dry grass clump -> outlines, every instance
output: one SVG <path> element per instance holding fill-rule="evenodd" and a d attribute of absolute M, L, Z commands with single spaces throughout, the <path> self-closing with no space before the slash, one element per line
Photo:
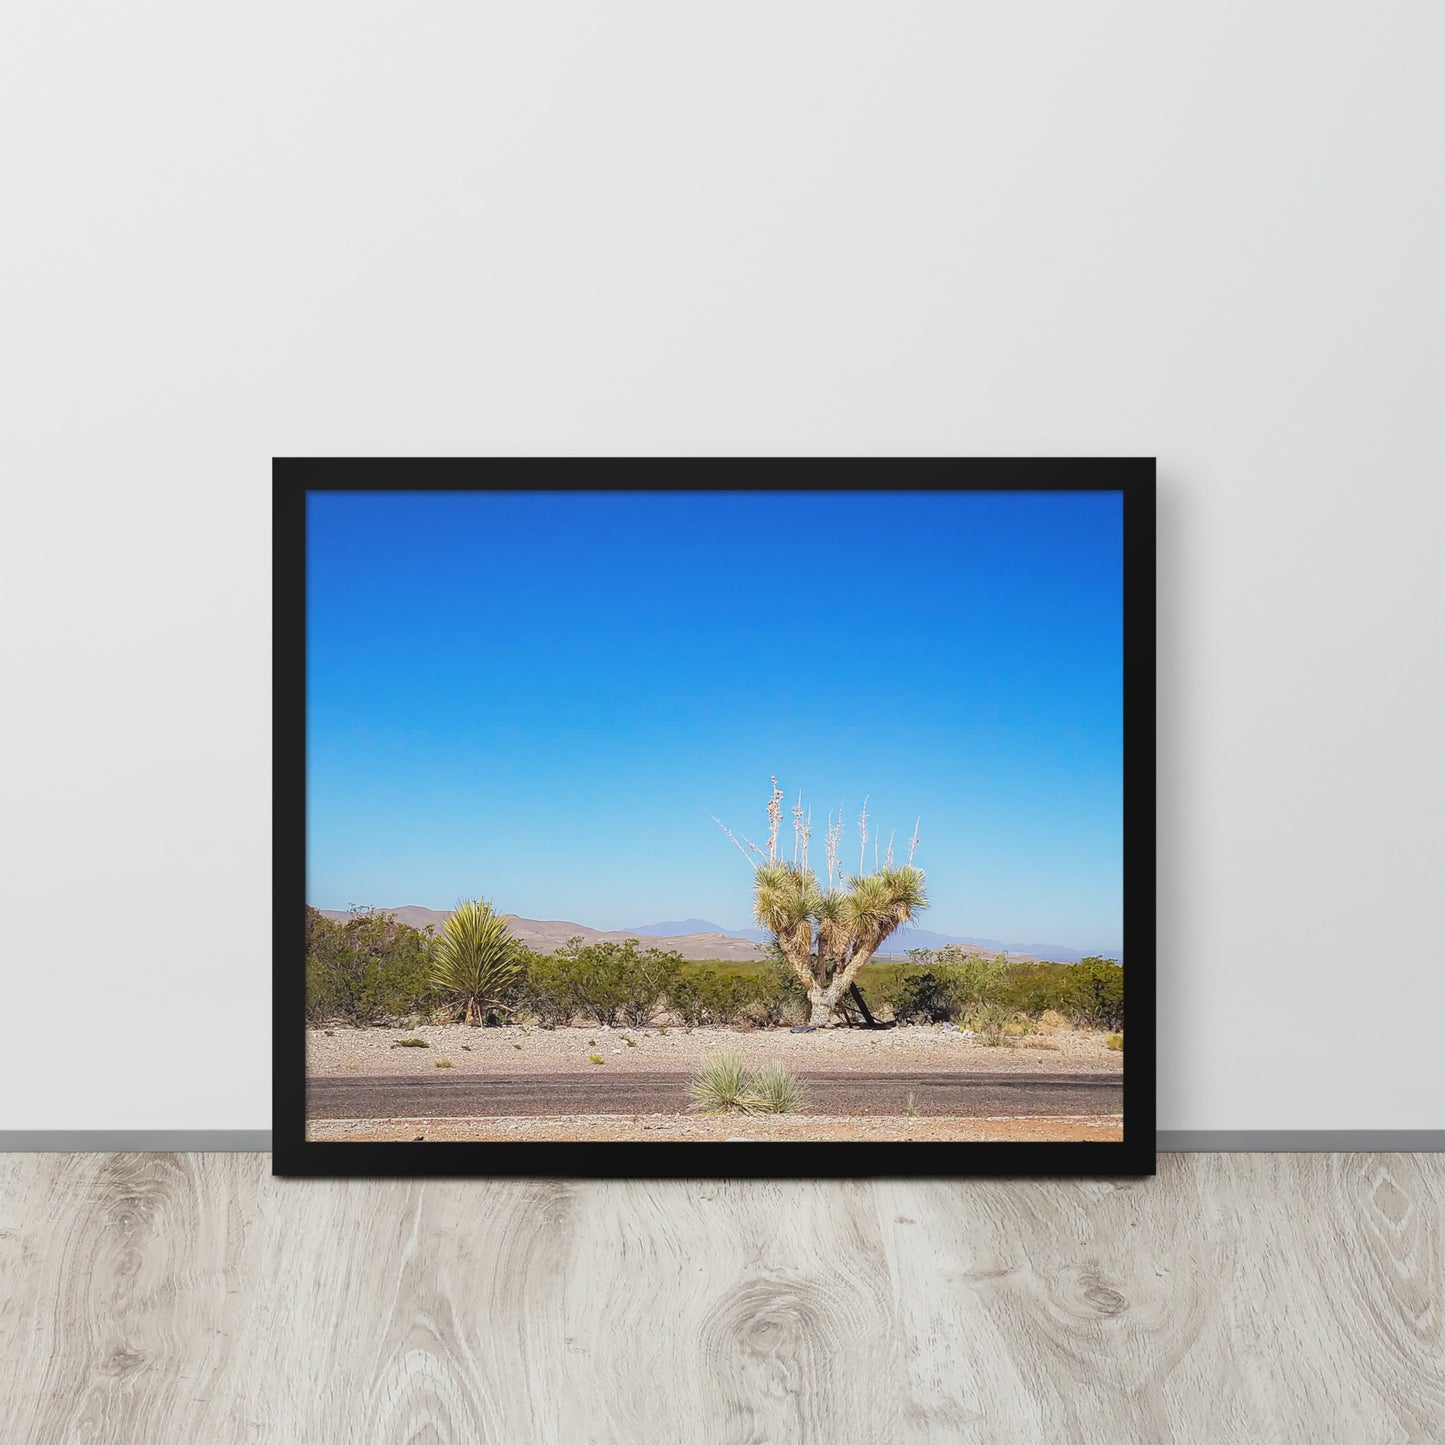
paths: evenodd
<path fill-rule="evenodd" d="M 705 1059 L 691 1083 L 690 1090 L 696 1107 L 706 1113 L 721 1113 L 744 1110 L 750 1079 L 748 1071 L 740 1056 L 730 1052 L 720 1052 Z"/>
<path fill-rule="evenodd" d="M 771 1063 L 752 1077 L 748 1100 L 753 1106 L 752 1112 L 771 1114 L 786 1114 L 800 1111 L 806 1105 L 806 1091 L 800 1080 L 781 1064 Z"/>
<path fill-rule="evenodd" d="M 772 1063 L 756 1073 L 750 1072 L 738 1055 L 725 1051 L 710 1056 L 702 1063 L 690 1086 L 695 1106 L 704 1113 L 784 1114 L 800 1111 L 806 1104 L 806 1091 L 800 1080 L 781 1064 Z"/>
<path fill-rule="evenodd" d="M 435 1061 L 435 1067 L 440 1068 L 450 1068 L 454 1066 L 450 1059 L 444 1058 Z"/>
<path fill-rule="evenodd" d="M 1124 1047 L 1124 1036 L 1122 1032 L 1109 1034 L 1106 1039 L 1106 1047 L 1111 1050 L 1122 1052 Z"/>
<path fill-rule="evenodd" d="M 1069 1029 L 1069 1022 L 1062 1014 L 1051 1008 L 1043 1011 L 1038 1020 L 1037 1025 L 1039 1032 L 1055 1032 Z"/>
<path fill-rule="evenodd" d="M 1039 1051 L 1061 1051 L 1061 1046 L 1052 1039 L 1041 1038 L 1032 1040 L 1024 1046 L 1029 1049 Z"/>
<path fill-rule="evenodd" d="M 397 1048 L 428 1048 L 429 1044 L 427 1040 L 419 1038 L 408 1038 L 394 1042 L 390 1047 Z"/>

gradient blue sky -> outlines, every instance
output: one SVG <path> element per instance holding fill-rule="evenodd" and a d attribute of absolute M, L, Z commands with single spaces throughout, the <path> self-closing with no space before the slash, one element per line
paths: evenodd
<path fill-rule="evenodd" d="M 821 868 L 824 814 L 845 803 L 844 859 L 858 860 L 857 815 L 865 794 L 884 838 L 896 826 L 900 854 L 918 814 L 932 906 L 918 926 L 941 932 L 1093 949 L 1121 942 L 1122 531 L 1115 493 L 770 493 L 714 494 L 313 493 L 308 510 L 308 899 L 317 906 L 452 906 L 459 897 L 486 896 L 504 911 L 613 929 L 695 915 L 731 927 L 749 922 L 749 868 L 710 817 L 762 841 L 770 775 L 814 805 L 814 862 Z"/>

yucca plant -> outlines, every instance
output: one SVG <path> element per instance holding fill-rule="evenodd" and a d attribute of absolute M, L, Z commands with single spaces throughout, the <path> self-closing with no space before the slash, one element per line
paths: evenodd
<path fill-rule="evenodd" d="M 503 916 L 494 912 L 488 901 L 460 902 L 447 921 L 435 945 L 433 984 L 448 1000 L 447 1022 L 464 1021 L 473 1027 L 481 1025 L 488 1011 L 497 1011 L 506 988 L 518 975 L 521 965 L 521 947 L 512 937 Z"/>
<path fill-rule="evenodd" d="M 838 859 L 843 827 L 841 807 L 836 822 L 830 813 L 826 837 L 827 874 L 826 889 L 812 870 L 808 857 L 812 815 L 803 811 L 801 796 L 793 811 L 795 846 L 791 864 L 779 856 L 777 845 L 781 793 L 775 778 L 769 807 L 768 851 L 729 835 L 754 868 L 754 910 L 757 921 L 773 935 L 782 954 L 808 994 L 812 1027 L 831 1023 L 842 997 L 852 988 L 859 973 L 890 935 L 927 908 L 923 871 L 912 864 L 919 836 L 915 825 L 907 865 L 894 865 L 891 839 L 883 862 L 875 833 L 875 871 L 865 874 L 869 818 L 866 801 L 860 819 L 860 871 L 846 878 Z M 763 861 L 754 864 L 749 850 Z"/>
<path fill-rule="evenodd" d="M 704 1113 L 724 1113 L 737 1110 L 746 1112 L 750 1110 L 748 1099 L 752 1079 L 741 1057 L 731 1052 L 719 1052 L 705 1059 L 691 1083 L 691 1092 L 696 1107 Z"/>
<path fill-rule="evenodd" d="M 808 1097 L 802 1082 L 781 1064 L 772 1063 L 756 1073 L 750 1072 L 739 1055 L 724 1050 L 706 1058 L 690 1084 L 695 1106 L 704 1113 L 715 1114 L 734 1112 L 749 1114 L 778 1114 L 796 1112 L 805 1107 Z"/>
<path fill-rule="evenodd" d="M 807 1100 L 806 1091 L 801 1081 L 780 1063 L 771 1063 L 752 1076 L 745 1101 L 755 1113 L 780 1114 L 797 1112 L 805 1107 Z"/>

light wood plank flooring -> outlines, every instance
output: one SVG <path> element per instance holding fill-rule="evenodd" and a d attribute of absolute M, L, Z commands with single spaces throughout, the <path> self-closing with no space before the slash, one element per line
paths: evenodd
<path fill-rule="evenodd" d="M 847 1445 L 1303 1442 L 1445 1441 L 1445 1155 L 1208 1155 L 1163 1157 L 1152 1181 L 805 1182 L 279 1181 L 263 1155 L 0 1155 L 0 1440 L 7 1445 L 113 1442 L 119 1445 L 428 1445 L 432 1442 Z"/>

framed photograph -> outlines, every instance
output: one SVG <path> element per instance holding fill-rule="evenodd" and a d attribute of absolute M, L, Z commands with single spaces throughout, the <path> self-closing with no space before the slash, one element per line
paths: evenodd
<path fill-rule="evenodd" d="M 280 1175 L 827 1176 L 912 1175 L 1142 1175 L 1154 1172 L 1155 532 L 1154 460 L 277 460 L 274 465 L 275 603 L 274 1171 Z"/>

